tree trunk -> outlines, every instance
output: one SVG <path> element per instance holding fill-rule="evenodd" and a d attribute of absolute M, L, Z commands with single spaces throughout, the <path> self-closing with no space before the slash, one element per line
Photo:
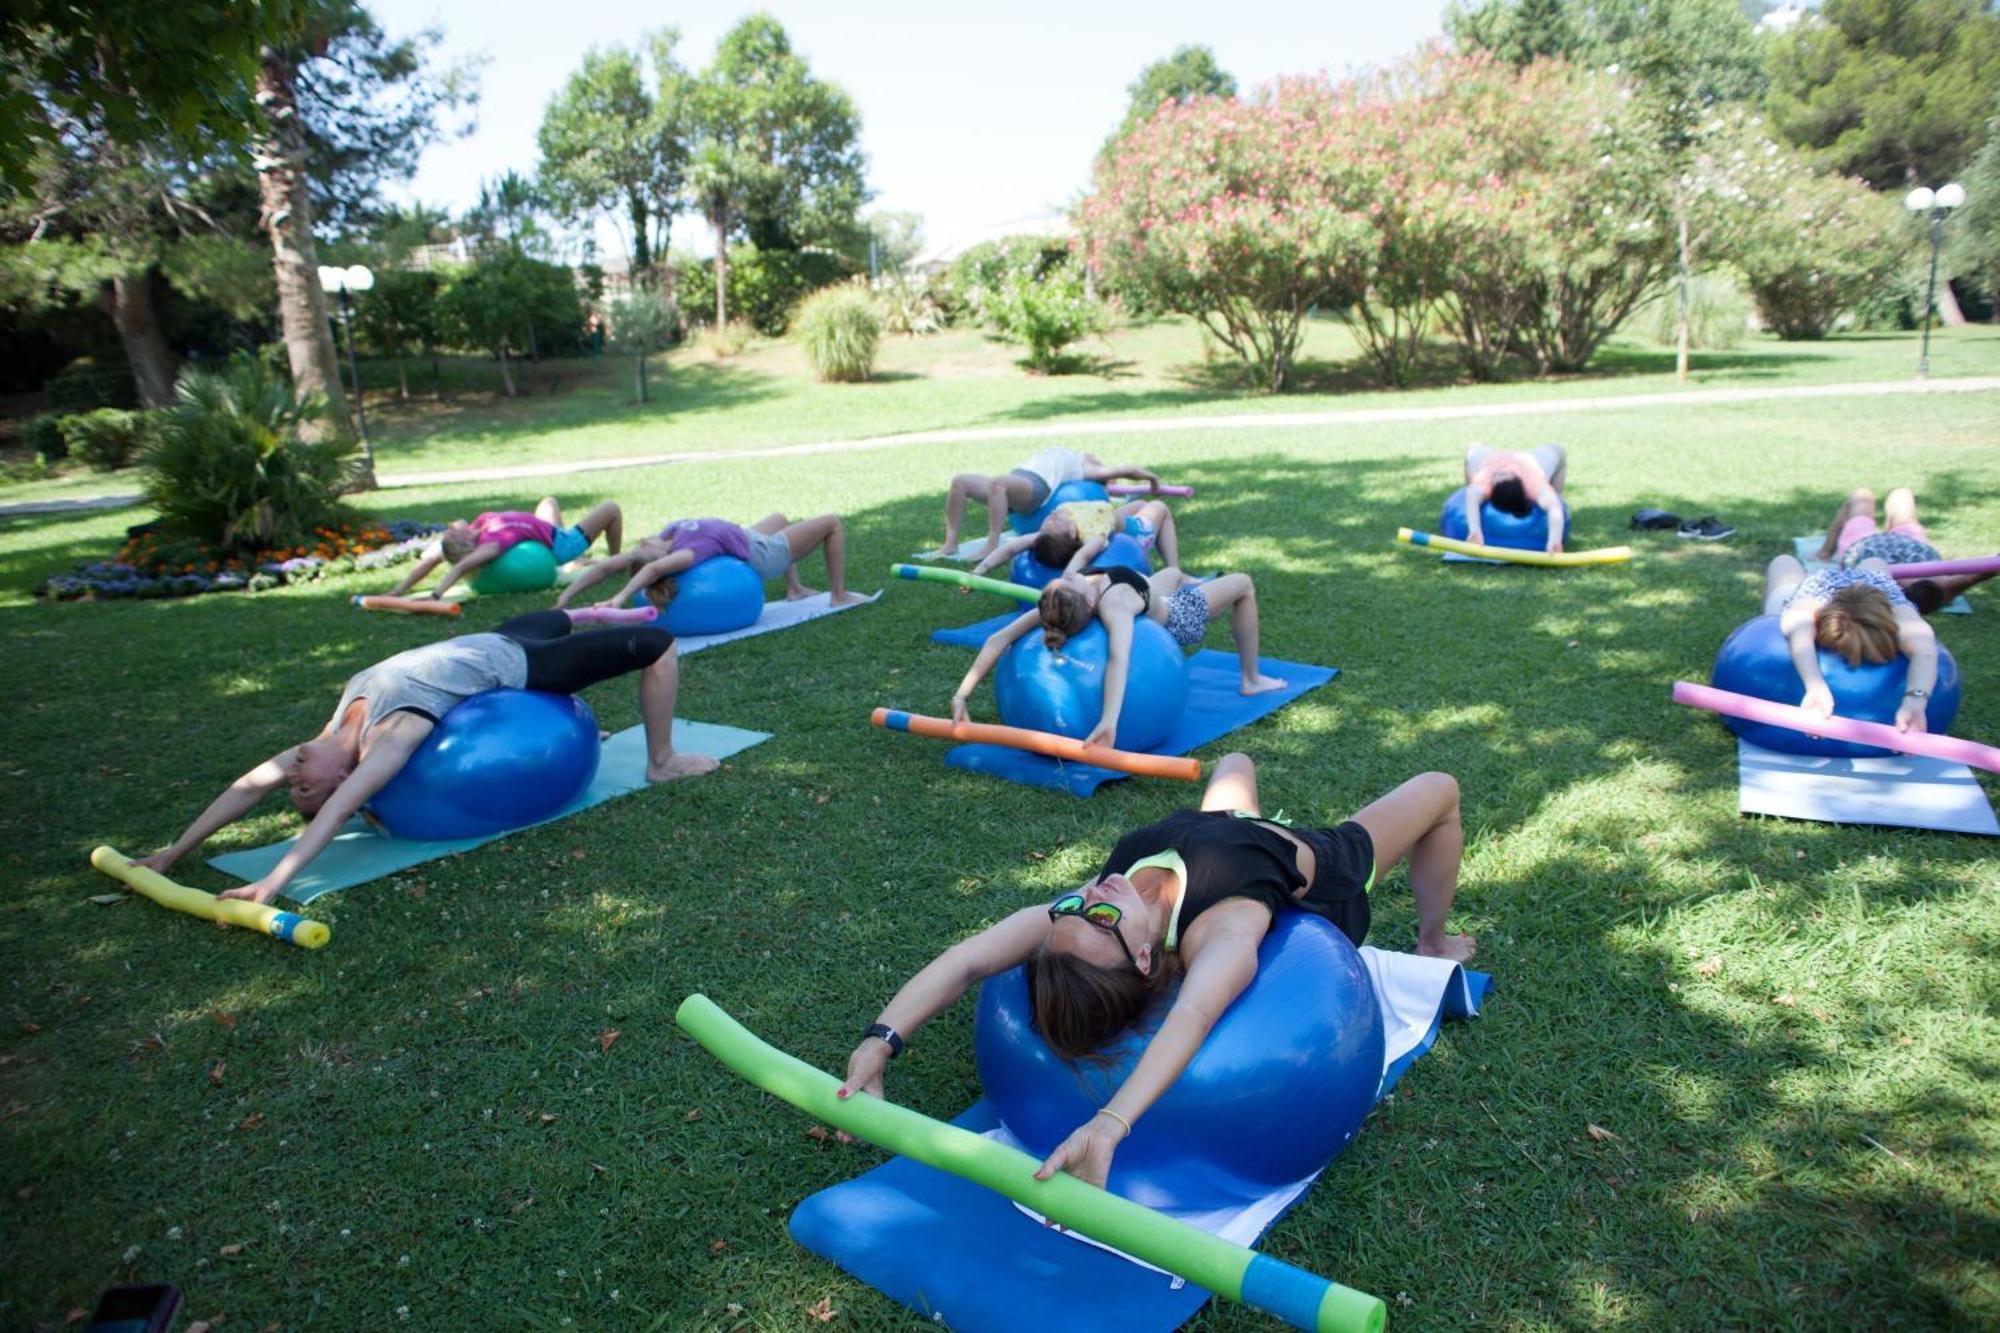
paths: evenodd
<path fill-rule="evenodd" d="M 258 173 L 263 224 L 272 245 L 282 334 L 297 395 L 323 394 L 336 421 L 350 426 L 325 294 L 320 285 L 305 167 L 304 139 L 296 102 L 294 61 L 288 53 L 267 46 L 262 53 L 255 96 L 268 124 L 257 140 L 255 166 Z"/>
<path fill-rule="evenodd" d="M 506 342 L 502 342 L 498 350 L 505 395 L 510 398 L 517 396 L 516 384 Z"/>
<path fill-rule="evenodd" d="M 637 402 L 642 405 L 648 402 L 645 353 L 641 351 L 635 358 L 635 385 Z"/>
<path fill-rule="evenodd" d="M 1688 375 L 1691 303 L 1690 287 L 1691 271 L 1688 218 L 1684 199 L 1677 189 L 1678 259 L 1678 303 L 1676 369 L 1677 383 L 1685 384 Z"/>
<path fill-rule="evenodd" d="M 728 259 L 726 245 L 728 215 L 725 210 L 710 214 L 708 221 L 715 232 L 716 257 L 715 266 L 716 309 L 716 328 L 719 335 L 727 325 L 727 294 Z"/>
<path fill-rule="evenodd" d="M 135 379 L 140 405 L 146 408 L 162 408 L 172 403 L 176 376 L 175 358 L 160 329 L 152 298 L 150 270 L 121 274 L 111 279 L 103 301 L 113 322 Z"/>
<path fill-rule="evenodd" d="M 652 258 L 648 204 L 636 190 L 628 190 L 628 206 L 633 232 L 632 278 L 636 281 L 637 277 L 651 266 Z"/>
<path fill-rule="evenodd" d="M 410 400 L 410 396 L 407 379 L 407 370 L 406 363 L 399 356 L 397 363 L 399 386 L 399 401 L 406 403 Z"/>
<path fill-rule="evenodd" d="M 1968 323 L 1952 289 L 1950 280 L 1939 282 L 1937 289 L 1937 316 L 1941 327 L 1958 327 Z"/>

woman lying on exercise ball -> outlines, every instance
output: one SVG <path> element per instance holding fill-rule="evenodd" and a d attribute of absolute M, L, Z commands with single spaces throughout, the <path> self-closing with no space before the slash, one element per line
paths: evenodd
<path fill-rule="evenodd" d="M 657 536 L 642 539 L 622 555 L 601 560 L 586 569 L 557 597 L 556 608 L 565 608 L 583 590 L 614 575 L 630 572 L 630 577 L 611 602 L 620 607 L 641 592 L 662 611 L 670 604 L 675 592 L 674 576 L 718 555 L 745 560 L 762 579 L 784 578 L 789 601 L 814 595 L 799 579 L 795 564 L 816 549 L 824 549 L 832 606 L 847 606 L 866 599 L 846 589 L 844 528 L 838 516 L 829 513 L 791 524 L 782 513 L 772 513 L 748 529 L 719 518 L 686 519 L 667 524 Z"/>
<path fill-rule="evenodd" d="M 1085 739 L 1086 744 L 1112 745 L 1123 707 L 1134 621 L 1142 615 L 1156 621 L 1183 648 L 1200 645 L 1210 621 L 1228 613 L 1239 660 L 1242 695 L 1254 695 L 1285 688 L 1285 680 L 1262 674 L 1259 668 L 1259 620 L 1255 586 L 1249 575 L 1233 572 L 1199 583 L 1171 565 L 1148 577 L 1120 566 L 1098 574 L 1069 573 L 1045 587 L 1035 609 L 1023 613 L 988 637 L 950 702 L 954 720 L 966 721 L 971 693 L 1017 639 L 1039 628 L 1051 652 L 1084 631 L 1094 618 L 1104 623 L 1108 644 L 1101 719 Z"/>
<path fill-rule="evenodd" d="M 678 686 L 678 656 L 672 635 L 653 626 L 616 626 L 575 635 L 567 614 L 546 609 L 511 618 L 493 632 L 458 636 L 399 653 L 351 677 L 324 729 L 313 739 L 284 749 L 233 782 L 170 847 L 132 862 L 164 873 L 216 831 L 242 817 L 279 786 L 287 787 L 297 809 L 310 820 L 306 831 L 267 876 L 219 895 L 262 903 L 271 901 L 400 770 L 438 723 L 458 703 L 489 690 L 507 688 L 575 694 L 596 683 L 634 671 L 640 672 L 639 694 L 649 757 L 647 778 L 657 782 L 706 773 L 718 766 L 714 758 L 672 750 L 672 721 Z"/>
<path fill-rule="evenodd" d="M 1370 923 L 1369 891 L 1379 877 L 1407 858 L 1418 918 L 1417 953 L 1464 962 L 1476 952 L 1474 937 L 1445 933 L 1464 844 L 1457 782 L 1447 773 L 1428 773 L 1411 779 L 1334 828 L 1293 827 L 1261 816 L 1253 763 L 1240 753 L 1219 762 L 1198 810 L 1184 809 L 1120 839 L 1095 880 L 1049 904 L 1026 907 L 939 955 L 901 988 L 853 1051 L 839 1095 L 883 1095 L 883 1068 L 915 1030 L 983 979 L 1026 963 L 1035 1027 L 1058 1056 L 1087 1060 L 1141 1018 L 1179 976 L 1180 989 L 1136 1066 L 1107 1104 L 1044 1159 L 1038 1178 L 1063 1170 L 1100 1187 L 1105 1184 L 1117 1145 L 1187 1066 L 1218 1019 L 1255 976 L 1260 943 L 1279 912 L 1310 911 L 1325 917 L 1359 945 Z"/>
<path fill-rule="evenodd" d="M 1124 503 L 1085 500 L 1058 504 L 1035 533 L 999 543 L 977 562 L 972 571 L 977 576 L 1010 563 L 1021 551 L 1031 551 L 1036 561 L 1047 569 L 1070 573 L 1085 569 L 1104 551 L 1113 534 L 1132 536 L 1145 551 L 1157 550 L 1164 565 L 1179 565 L 1177 532 L 1169 506 L 1158 500 L 1135 500 Z"/>
<path fill-rule="evenodd" d="M 1908 656 L 1904 695 L 1894 721 L 1901 731 L 1925 732 L 1928 700 L 1937 678 L 1938 654 L 1935 634 L 1877 558 L 1867 558 L 1851 568 L 1835 567 L 1808 574 L 1802 562 L 1790 554 L 1777 556 L 1767 569 L 1763 614 L 1777 616 L 1795 669 L 1806 690 L 1799 706 L 1824 718 L 1832 715 L 1836 703 L 1818 663 L 1817 648 L 1837 653 L 1850 665 L 1890 663 L 1900 653 Z"/>

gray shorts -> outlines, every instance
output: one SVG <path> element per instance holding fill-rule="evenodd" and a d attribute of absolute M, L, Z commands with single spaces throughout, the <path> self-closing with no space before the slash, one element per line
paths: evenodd
<path fill-rule="evenodd" d="M 1030 513 L 1040 509 L 1047 501 L 1051 493 L 1051 488 L 1046 478 L 1033 470 L 1018 468 L 1011 471 L 1010 476 L 1021 478 L 1029 482 L 1031 489 L 1031 498 L 1023 510 Z"/>
<path fill-rule="evenodd" d="M 760 577 L 768 580 L 782 577 L 793 563 L 788 541 L 782 534 L 768 534 L 746 529 L 749 549 L 748 562 Z"/>

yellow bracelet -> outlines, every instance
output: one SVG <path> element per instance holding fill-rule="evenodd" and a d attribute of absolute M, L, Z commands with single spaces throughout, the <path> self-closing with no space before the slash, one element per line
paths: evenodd
<path fill-rule="evenodd" d="M 1130 1137 L 1133 1131 L 1133 1125 L 1122 1116 L 1106 1107 L 1100 1107 L 1095 1114 L 1106 1116 L 1120 1124 L 1124 1131 L 1124 1137 Z"/>

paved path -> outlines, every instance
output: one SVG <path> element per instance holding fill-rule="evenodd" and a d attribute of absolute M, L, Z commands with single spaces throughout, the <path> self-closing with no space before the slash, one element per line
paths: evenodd
<path fill-rule="evenodd" d="M 121 508 L 138 503 L 143 497 L 137 494 L 118 494 L 76 499 L 68 499 L 0 505 L 0 519 L 13 517 Z"/>
<path fill-rule="evenodd" d="M 1074 420 L 1037 425 L 937 430 L 739 450 L 697 450 L 486 468 L 377 475 L 382 490 L 446 484 L 542 478 L 680 463 L 870 451 L 917 445 L 1196 431 L 1330 428 L 1351 425 L 1572 414 L 1649 407 L 1675 408 L 1811 398 L 1855 398 L 2000 391 L 2000 376 L 1758 388 L 1719 388 L 1438 406 Z M 136 494 L 0 505 L 0 517 L 114 508 L 138 502 Z"/>
<path fill-rule="evenodd" d="M 1650 407 L 1704 406 L 1806 398 L 1867 397 L 2000 391 L 2000 376 L 1759 388 L 1722 388 L 1455 405 L 1243 414 L 1071 420 L 1040 425 L 932 430 L 862 438 L 736 450 L 700 450 L 475 469 L 402 473 L 378 477 L 382 489 L 457 483 L 555 477 L 587 472 L 682 463 L 869 451 L 917 445 L 1196 431 L 1321 428 L 1368 424 L 1568 414 Z"/>

